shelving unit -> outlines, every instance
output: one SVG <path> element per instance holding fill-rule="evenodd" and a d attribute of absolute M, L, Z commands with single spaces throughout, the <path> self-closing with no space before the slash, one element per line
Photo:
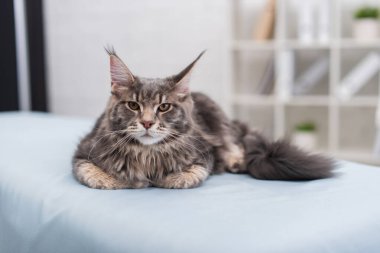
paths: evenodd
<path fill-rule="evenodd" d="M 318 150 L 330 153 L 339 158 L 374 164 L 380 164 L 380 157 L 375 157 L 372 153 L 376 132 L 374 115 L 379 101 L 380 79 L 378 75 L 364 92 L 360 92 L 349 101 L 343 102 L 336 96 L 338 86 L 350 65 L 351 55 L 357 51 L 364 57 L 368 51 L 380 52 L 380 40 L 372 41 L 360 41 L 350 38 L 345 27 L 343 18 L 348 18 L 352 16 L 342 5 L 348 2 L 344 0 L 330 0 L 330 39 L 328 43 L 322 43 L 314 42 L 307 44 L 301 42 L 296 39 L 294 13 L 291 4 L 292 0 L 276 0 L 276 21 L 274 39 L 269 41 L 255 41 L 251 39 L 255 19 L 263 9 L 266 0 L 230 0 L 231 6 L 231 38 L 229 47 L 231 63 L 230 68 L 231 105 L 233 116 L 250 124 L 271 138 L 276 139 L 290 136 L 296 121 L 312 120 L 317 123 L 319 142 Z M 281 75 L 284 68 L 281 64 L 280 55 L 287 50 L 294 52 L 296 61 L 295 71 L 297 76 L 297 68 L 302 68 L 305 62 L 322 54 L 328 55 L 329 63 L 328 76 L 321 81 L 316 90 L 307 95 L 292 95 L 291 87 L 286 87 L 286 82 Z M 263 69 L 272 57 L 275 62 L 275 81 L 273 94 L 263 95 L 255 93 L 255 86 L 263 73 Z M 290 96 L 284 96 L 284 92 Z"/>

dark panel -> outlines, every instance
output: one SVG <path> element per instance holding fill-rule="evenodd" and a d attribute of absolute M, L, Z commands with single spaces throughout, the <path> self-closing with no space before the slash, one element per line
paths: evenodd
<path fill-rule="evenodd" d="M 44 35 L 43 16 L 43 11 L 42 0 L 25 0 L 26 6 L 27 18 L 29 57 L 29 66 L 31 101 L 31 106 L 32 110 L 37 111 L 48 111 L 47 94 L 46 82 L 45 67 Z"/>
<path fill-rule="evenodd" d="M 17 73 L 16 55 L 15 32 L 14 13 L 13 4 L 13 0 L 0 0 L 0 50 L 1 54 L 0 61 L 0 111 L 17 110 L 19 109 L 18 104 Z"/>

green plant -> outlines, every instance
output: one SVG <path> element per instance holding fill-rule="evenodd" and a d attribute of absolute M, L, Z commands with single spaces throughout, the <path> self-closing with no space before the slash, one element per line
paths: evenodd
<path fill-rule="evenodd" d="M 375 7 L 367 6 L 365 7 L 359 8 L 355 13 L 354 17 L 357 19 L 362 19 L 367 18 L 374 19 L 378 19 L 379 15 L 379 9 Z"/>
<path fill-rule="evenodd" d="M 316 129 L 316 127 L 314 123 L 312 122 L 302 122 L 304 123 L 300 123 L 296 125 L 296 128 L 295 126 L 296 131 L 303 132 L 314 132 Z"/>

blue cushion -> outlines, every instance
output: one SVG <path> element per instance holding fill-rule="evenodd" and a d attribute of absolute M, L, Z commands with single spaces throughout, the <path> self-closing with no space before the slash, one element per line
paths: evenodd
<path fill-rule="evenodd" d="M 224 174 L 212 176 L 200 188 L 185 190 L 170 190 L 154 188 L 110 191 L 90 189 L 77 183 L 71 173 L 71 158 L 75 148 L 81 137 L 90 130 L 94 121 L 34 113 L 1 113 L 0 121 L 0 253 L 29 252 L 92 252 L 293 252 L 317 252 L 380 252 L 380 168 L 342 161 L 335 178 L 305 182 L 260 181 L 245 175 Z"/>

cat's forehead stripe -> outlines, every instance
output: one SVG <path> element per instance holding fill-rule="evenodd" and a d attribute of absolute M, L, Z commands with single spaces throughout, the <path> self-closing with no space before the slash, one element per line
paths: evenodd
<path fill-rule="evenodd" d="M 167 102 L 168 96 L 168 92 L 167 88 L 163 84 L 161 85 L 162 82 L 160 82 L 156 80 L 151 79 L 139 78 L 140 83 L 134 87 L 134 89 L 132 92 L 131 97 L 135 101 L 139 102 L 140 103 L 157 103 L 161 104 L 162 103 Z"/>
<path fill-rule="evenodd" d="M 162 97 L 163 97 L 161 93 L 158 93 L 159 100 L 159 104 L 163 103 L 162 102 Z"/>
<path fill-rule="evenodd" d="M 137 92 L 135 93 L 136 99 L 136 101 L 140 102 L 139 101 L 139 92 Z"/>
<path fill-rule="evenodd" d="M 147 95 L 147 90 L 145 89 L 143 89 L 141 90 L 139 95 L 140 95 L 142 101 L 143 101 L 147 100 L 148 96 Z"/>

